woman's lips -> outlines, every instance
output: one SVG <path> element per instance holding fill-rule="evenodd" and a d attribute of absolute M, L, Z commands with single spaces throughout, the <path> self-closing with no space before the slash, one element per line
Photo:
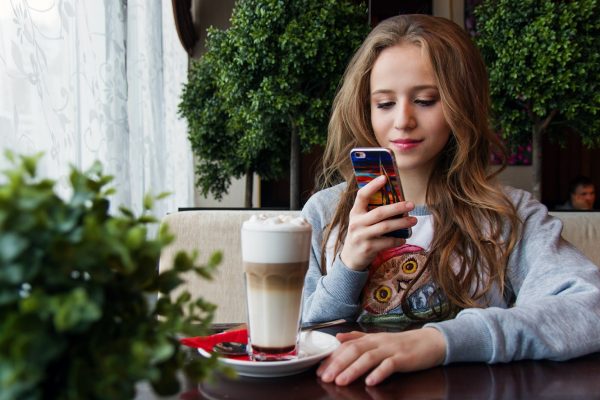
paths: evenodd
<path fill-rule="evenodd" d="M 403 150 L 404 151 L 412 149 L 418 146 L 422 141 L 423 140 L 403 139 L 397 139 L 399 140 L 394 140 L 392 141 L 392 145 L 399 150 Z"/>

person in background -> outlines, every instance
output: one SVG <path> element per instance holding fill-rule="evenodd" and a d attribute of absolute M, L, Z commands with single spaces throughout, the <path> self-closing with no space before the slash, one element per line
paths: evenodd
<path fill-rule="evenodd" d="M 590 178 L 583 176 L 578 176 L 569 183 L 569 190 L 570 198 L 566 203 L 556 208 L 559 210 L 593 210 L 596 197 L 595 192 L 595 186 Z"/>

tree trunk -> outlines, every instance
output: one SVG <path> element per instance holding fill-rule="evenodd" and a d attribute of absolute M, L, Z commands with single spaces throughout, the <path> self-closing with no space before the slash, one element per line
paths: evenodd
<path fill-rule="evenodd" d="M 290 153 L 290 210 L 296 210 L 300 209 L 300 142 L 297 130 L 293 124 L 292 125 Z"/>
<path fill-rule="evenodd" d="M 245 188 L 245 194 L 244 207 L 247 208 L 252 208 L 253 188 L 253 172 L 251 171 L 247 171 L 246 175 Z"/>
<path fill-rule="evenodd" d="M 535 198 L 541 201 L 542 197 L 542 172 L 543 150 L 542 140 L 546 130 L 559 111 L 555 109 L 550 112 L 543 120 L 541 119 L 534 122 L 532 134 L 532 150 L 533 154 L 532 156 L 533 178 L 533 190 L 532 192 Z"/>
<path fill-rule="evenodd" d="M 541 123 L 534 123 L 532 135 L 532 157 L 533 179 L 533 189 L 532 193 L 535 198 L 541 201 L 542 189 L 542 163 L 543 157 L 542 142 L 542 138 L 543 128 Z"/>

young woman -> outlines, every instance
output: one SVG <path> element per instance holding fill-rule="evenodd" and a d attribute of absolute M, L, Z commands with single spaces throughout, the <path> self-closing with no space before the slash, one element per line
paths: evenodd
<path fill-rule="evenodd" d="M 421 15 L 403 15 L 386 20 L 375 27 L 350 62 L 334 104 L 323 163 L 324 189 L 313 196 L 302 211 L 313 227 L 312 259 L 305 283 L 303 320 L 316 322 L 344 317 L 362 322 L 408 325 L 417 322 L 424 327 L 397 333 L 364 334 L 356 332 L 337 335 L 342 344 L 316 371 L 323 381 L 344 385 L 367 373 L 366 385 L 375 385 L 395 371 L 411 371 L 459 361 L 503 362 L 528 358 L 565 359 L 600 350 L 600 272 L 596 266 L 561 237 L 562 224 L 527 192 L 499 185 L 488 165 L 491 150 L 501 151 L 501 145 L 489 127 L 489 90 L 484 62 L 465 31 L 446 19 Z M 367 210 L 368 199 L 384 185 L 385 177 L 377 178 L 358 191 L 349 156 L 353 147 L 385 147 L 393 151 L 407 201 Z M 384 236 L 387 232 L 412 227 L 413 235 L 407 240 Z"/>

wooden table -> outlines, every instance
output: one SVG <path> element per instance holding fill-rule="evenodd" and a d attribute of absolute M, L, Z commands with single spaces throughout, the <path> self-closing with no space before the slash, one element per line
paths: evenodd
<path fill-rule="evenodd" d="M 198 384 L 186 380 L 181 393 L 173 398 L 186 400 L 207 399 L 259 399 L 264 400 L 329 399 L 373 400 L 396 399 L 600 399 L 600 352 L 565 362 L 539 361 L 522 361 L 505 364 L 465 363 L 433 368 L 425 371 L 409 373 L 395 374 L 375 387 L 366 387 L 363 378 L 346 387 L 323 383 L 315 375 L 316 367 L 295 376 L 268 379 L 240 377 L 234 380 L 219 376 L 212 382 Z M 353 323 L 320 330 L 332 334 L 354 330 L 359 330 L 371 332 L 394 331 L 394 328 L 363 326 Z M 137 398 L 157 398 L 150 395 Z"/>

